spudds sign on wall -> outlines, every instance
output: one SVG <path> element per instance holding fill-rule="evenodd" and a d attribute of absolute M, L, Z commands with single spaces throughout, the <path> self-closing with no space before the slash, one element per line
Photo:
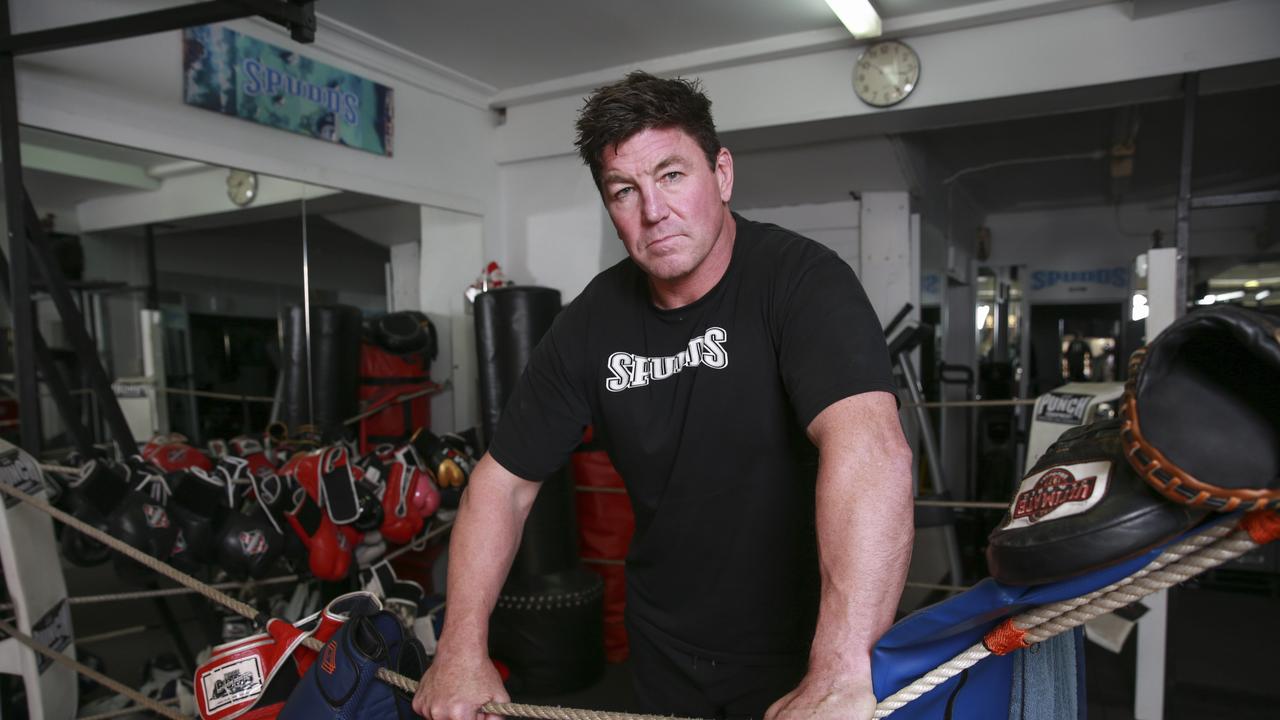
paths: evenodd
<path fill-rule="evenodd" d="M 224 27 L 207 25 L 183 30 L 184 102 L 190 105 L 382 155 L 392 156 L 394 127 L 394 89 Z"/>
<path fill-rule="evenodd" d="M 1031 270 L 1027 288 L 1029 297 L 1034 302 L 1086 302 L 1106 300 L 1125 300 L 1129 290 L 1129 269 L 1125 266 L 1079 269 L 1037 268 Z"/>

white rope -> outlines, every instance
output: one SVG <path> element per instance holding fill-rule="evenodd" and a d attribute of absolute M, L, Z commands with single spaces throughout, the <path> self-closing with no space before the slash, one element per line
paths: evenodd
<path fill-rule="evenodd" d="M 193 588 L 179 587 L 139 591 L 70 597 L 66 601 L 71 605 L 83 605 L 174 596 L 197 593 Z M 242 581 L 232 581 L 208 585 L 220 590 L 247 588 L 294 582 L 300 579 L 298 575 L 288 575 L 258 580 Z M 13 603 L 0 604 L 0 611 L 12 609 Z"/>
<path fill-rule="evenodd" d="M 1172 586 L 1241 555 L 1258 546 L 1249 537 L 1248 533 L 1220 523 L 1171 546 L 1137 572 L 1103 588 L 1079 597 L 1034 609 L 1013 618 L 1013 625 L 1024 630 L 1039 628 L 1026 633 L 1024 641 L 1034 644 L 1076 627 L 1093 618 L 1130 604 L 1152 593 Z M 884 718 L 964 671 L 992 653 L 983 640 L 967 649 L 879 703 L 873 718 Z"/>
<path fill-rule="evenodd" d="M 185 720 L 185 716 L 164 705 L 81 663 L 60 652 L 54 650 L 19 631 L 7 622 L 0 621 L 0 630 L 25 646 L 61 664 L 66 665 L 87 676 L 104 686 L 163 716 L 177 720 Z M 0 487 L 7 487 L 1 483 Z"/>

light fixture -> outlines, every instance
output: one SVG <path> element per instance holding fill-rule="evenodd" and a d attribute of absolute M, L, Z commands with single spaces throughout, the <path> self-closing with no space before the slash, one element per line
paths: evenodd
<path fill-rule="evenodd" d="M 1256 279 L 1251 279 L 1243 282 L 1243 287 L 1247 288 L 1256 288 L 1260 286 L 1260 281 Z"/>
<path fill-rule="evenodd" d="M 1263 301 L 1273 293 L 1270 289 L 1265 289 L 1258 292 L 1255 296 L 1255 300 L 1259 302 Z"/>
<path fill-rule="evenodd" d="M 876 37 L 881 34 L 881 20 L 875 9 L 868 0 L 826 0 L 828 5 L 855 38 L 863 38 Z"/>
<path fill-rule="evenodd" d="M 1216 296 L 1212 294 L 1208 294 L 1198 300 L 1197 301 L 1197 305 L 1205 306 L 1214 304 L 1216 300 Z"/>
<path fill-rule="evenodd" d="M 976 309 L 976 329 L 980 331 L 980 330 L 984 329 L 987 319 L 991 310 L 991 306 L 984 304 L 979 304 Z"/>
<path fill-rule="evenodd" d="M 1135 293 L 1132 297 L 1131 320 L 1135 322 L 1146 319 L 1151 314 L 1146 295 L 1139 293 Z"/>
<path fill-rule="evenodd" d="M 1216 294 L 1215 299 L 1216 302 L 1223 302 L 1243 298 L 1245 294 L 1243 290 L 1238 290 Z"/>

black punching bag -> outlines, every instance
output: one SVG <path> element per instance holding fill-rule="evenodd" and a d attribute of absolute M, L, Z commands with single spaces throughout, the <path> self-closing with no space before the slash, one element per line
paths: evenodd
<path fill-rule="evenodd" d="M 569 472 L 565 468 L 547 478 L 529 478 L 543 483 L 527 519 L 520 546 L 490 622 L 490 652 L 493 657 L 506 663 L 512 674 L 506 685 L 513 694 L 542 694 L 568 692 L 592 684 L 603 670 L 603 584 L 597 575 L 580 567 L 577 555 L 575 514 Z M 485 291 L 474 300 L 483 431 L 487 443 L 498 425 L 499 417 L 539 341 L 550 328 L 561 307 L 559 291 L 547 288 L 516 286 Z"/>
<path fill-rule="evenodd" d="M 475 301 L 478 365 L 483 430 L 487 443 L 495 431 L 502 411 L 528 363 L 534 348 L 551 326 L 561 307 L 559 291 L 543 287 L 514 286 L 495 289 L 478 295 Z M 576 528 L 572 491 L 567 471 L 560 471 L 547 478 L 528 478 L 544 483 L 526 521 L 521 543 L 508 577 L 515 579 L 560 572 L 577 567 Z"/>
<path fill-rule="evenodd" d="M 311 315 L 310 396 L 308 392 L 308 362 L 304 308 L 291 305 L 285 318 L 284 337 L 284 393 L 281 419 L 293 433 L 303 425 L 312 424 L 319 428 L 325 441 L 334 441 L 348 434 L 348 428 L 342 422 L 359 412 L 358 384 L 362 318 L 358 308 L 345 305 L 313 306 Z"/>

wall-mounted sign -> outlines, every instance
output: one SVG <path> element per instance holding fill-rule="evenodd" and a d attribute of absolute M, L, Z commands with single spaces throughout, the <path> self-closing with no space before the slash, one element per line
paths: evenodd
<path fill-rule="evenodd" d="M 183 30 L 184 103 L 194 106 L 386 156 L 392 156 L 394 123 L 394 89 L 221 26 L 206 25 Z"/>
<path fill-rule="evenodd" d="M 1028 289 L 1029 298 L 1034 302 L 1052 301 L 1065 302 L 1077 301 L 1088 302 L 1107 300 L 1124 300 L 1127 296 L 1131 271 L 1125 266 L 1087 269 L 1035 268 L 1030 273 Z"/>

